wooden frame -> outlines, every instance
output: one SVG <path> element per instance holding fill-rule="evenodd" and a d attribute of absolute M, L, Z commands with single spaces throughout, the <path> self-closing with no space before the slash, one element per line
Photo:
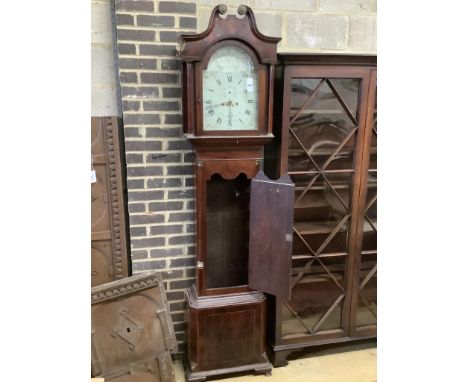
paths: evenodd
<path fill-rule="evenodd" d="M 368 189 L 367 185 L 369 165 L 371 138 L 372 138 L 374 121 L 373 112 L 376 108 L 375 101 L 376 97 L 377 75 L 377 70 L 370 70 L 369 102 L 367 103 L 366 118 L 366 130 L 364 134 L 362 173 L 360 177 L 359 189 L 362 190 L 358 203 L 358 219 L 357 228 L 355 236 L 355 247 L 356 259 L 354 263 L 353 274 L 353 292 L 351 297 L 350 328 L 350 335 L 355 337 L 366 336 L 377 336 L 377 324 L 359 327 L 356 322 L 356 313 L 360 287 L 359 277 L 361 266 L 361 258 L 360 254 L 362 250 L 363 228 L 367 208 L 366 198 Z"/>

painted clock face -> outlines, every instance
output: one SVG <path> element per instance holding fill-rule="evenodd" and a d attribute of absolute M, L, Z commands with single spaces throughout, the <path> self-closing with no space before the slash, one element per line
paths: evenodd
<path fill-rule="evenodd" d="M 236 46 L 225 46 L 216 51 L 211 57 L 206 70 L 203 71 L 203 129 L 207 131 L 228 130 L 256 130 L 258 126 L 258 77 L 251 58 L 244 50 Z"/>

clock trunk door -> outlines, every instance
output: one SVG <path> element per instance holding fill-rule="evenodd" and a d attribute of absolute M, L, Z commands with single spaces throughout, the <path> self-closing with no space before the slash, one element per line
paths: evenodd
<path fill-rule="evenodd" d="M 293 222 L 294 185 L 287 173 L 275 181 L 269 179 L 260 171 L 252 181 L 251 187 L 250 210 L 249 270 L 249 287 L 281 298 L 290 299 L 290 294 L 291 254 L 292 250 Z"/>

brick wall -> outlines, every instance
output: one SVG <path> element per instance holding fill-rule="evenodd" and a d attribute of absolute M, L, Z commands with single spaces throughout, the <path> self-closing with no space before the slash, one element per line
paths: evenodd
<path fill-rule="evenodd" d="M 185 311 L 184 290 L 194 282 L 195 227 L 194 222 L 193 155 L 190 145 L 182 135 L 181 114 L 181 79 L 180 62 L 176 55 L 176 45 L 179 34 L 196 31 L 195 3 L 181 2 L 137 0 L 116 0 L 117 41 L 126 151 L 132 265 L 134 273 L 150 270 L 161 270 L 165 276 L 167 293 L 178 341 L 182 344 L 185 340 Z"/>

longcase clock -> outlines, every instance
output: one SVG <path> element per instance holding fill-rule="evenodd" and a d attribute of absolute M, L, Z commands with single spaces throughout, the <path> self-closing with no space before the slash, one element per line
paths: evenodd
<path fill-rule="evenodd" d="M 196 153 L 196 210 L 197 232 L 197 261 L 195 285 L 187 292 L 188 306 L 188 358 L 187 377 L 188 381 L 203 380 L 208 376 L 250 370 L 268 374 L 272 369 L 265 353 L 265 297 L 263 293 L 249 287 L 257 284 L 249 278 L 249 234 L 251 181 L 262 167 L 263 147 L 272 137 L 272 120 L 274 68 L 277 58 L 277 44 L 281 39 L 265 36 L 258 31 L 252 9 L 240 5 L 237 15 L 225 15 L 228 7 L 219 4 L 213 11 L 206 31 L 199 34 L 181 36 L 181 56 L 184 60 L 183 73 L 183 100 L 184 130 Z"/>

